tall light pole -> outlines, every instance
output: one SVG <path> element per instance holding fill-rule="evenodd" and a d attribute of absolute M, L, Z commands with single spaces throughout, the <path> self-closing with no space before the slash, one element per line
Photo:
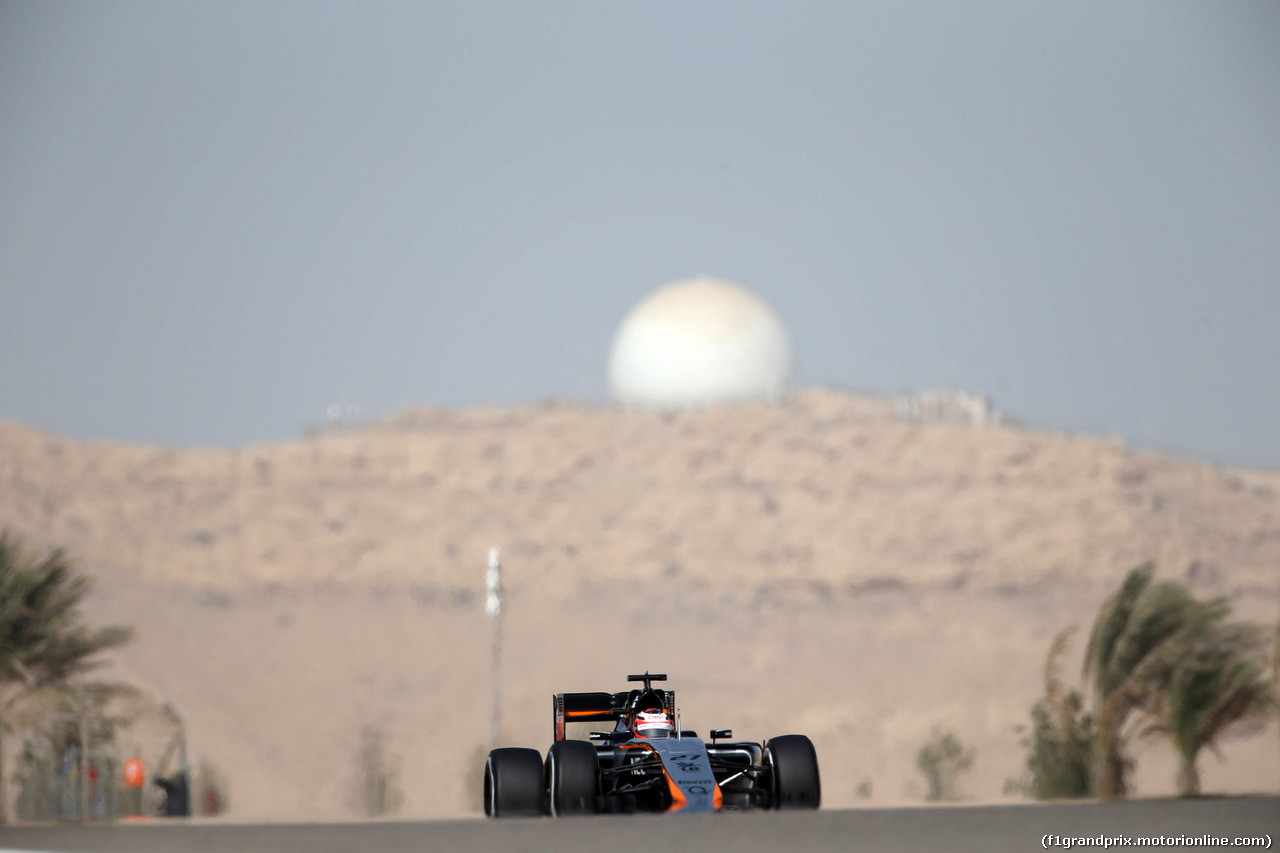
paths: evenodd
<path fill-rule="evenodd" d="M 79 785 L 78 789 L 79 797 L 79 821 L 83 824 L 88 822 L 89 818 L 90 750 L 88 720 L 89 712 L 85 686 L 82 681 L 78 686 L 78 721 L 80 748 Z"/>
<path fill-rule="evenodd" d="M 489 554 L 488 568 L 486 574 L 486 585 L 487 589 L 486 610 L 493 622 L 491 671 L 492 679 L 492 706 L 490 736 L 490 748 L 497 748 L 502 722 L 501 684 L 500 677 L 502 650 L 502 609 L 504 593 L 498 547 L 491 547 Z"/>

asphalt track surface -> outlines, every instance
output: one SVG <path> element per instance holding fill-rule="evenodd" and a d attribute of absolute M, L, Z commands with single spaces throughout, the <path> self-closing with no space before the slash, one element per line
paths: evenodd
<path fill-rule="evenodd" d="M 1229 838 L 1228 844 L 1163 845 L 1185 850 L 1218 850 L 1232 847 L 1230 839 L 1269 836 L 1272 843 L 1280 839 L 1280 797 L 1244 797 L 1215 799 L 1031 805 L 971 806 L 740 814 L 603 816 L 579 818 L 306 824 L 149 823 L 107 826 L 21 827 L 0 830 L 0 849 L 34 851 L 159 853 L 399 853 L 403 851 L 699 851 L 703 853 L 806 853 L 810 851 L 942 851 L 949 853 L 1040 850 L 1046 835 L 1074 838 L 1165 836 Z"/>

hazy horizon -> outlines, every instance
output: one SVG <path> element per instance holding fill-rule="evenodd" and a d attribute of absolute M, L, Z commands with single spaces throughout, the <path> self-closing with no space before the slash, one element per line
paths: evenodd
<path fill-rule="evenodd" d="M 880 395 L 951 386 L 991 395 L 997 407 L 1033 427 L 1120 435 L 1130 444 L 1232 465 L 1280 469 L 1280 51 L 1280 7 L 1273 3 L 985 3 L 650 4 L 177 3 L 0 4 L 0 284 L 0 416 L 68 436 L 190 446 L 284 440 L 323 423 L 329 405 L 358 406 L 367 419 L 417 405 L 515 404 L 550 399 L 605 403 L 608 347 L 618 321 L 649 291 L 702 272 L 738 283 L 767 299 L 788 325 L 797 355 L 796 387 L 823 385 Z"/>

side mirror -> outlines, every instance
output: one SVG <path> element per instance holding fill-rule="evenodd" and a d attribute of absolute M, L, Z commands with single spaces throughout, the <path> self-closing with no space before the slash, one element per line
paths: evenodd
<path fill-rule="evenodd" d="M 727 739 L 732 737 L 732 729 L 712 729 L 710 735 L 713 743 L 718 739 Z"/>
<path fill-rule="evenodd" d="M 591 732 L 588 738 L 592 741 L 603 741 L 610 740 L 613 734 L 609 732 Z"/>

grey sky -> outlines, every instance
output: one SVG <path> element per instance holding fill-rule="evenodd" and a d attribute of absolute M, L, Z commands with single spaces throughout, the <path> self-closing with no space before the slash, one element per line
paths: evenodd
<path fill-rule="evenodd" d="M 984 393 L 1032 426 L 1120 434 L 1132 443 L 1230 464 L 1280 468 L 1280 4 L 1272 2 L 597 3 L 523 3 L 0 3 L 0 415 L 71 436 L 192 445 L 291 439 L 335 402 L 360 405 L 371 417 L 414 405 L 508 404 L 550 398 L 605 402 L 607 349 L 617 321 L 650 289 L 704 272 L 744 284 L 771 302 L 789 325 L 798 348 L 798 381 L 884 394 L 953 385 Z"/>

